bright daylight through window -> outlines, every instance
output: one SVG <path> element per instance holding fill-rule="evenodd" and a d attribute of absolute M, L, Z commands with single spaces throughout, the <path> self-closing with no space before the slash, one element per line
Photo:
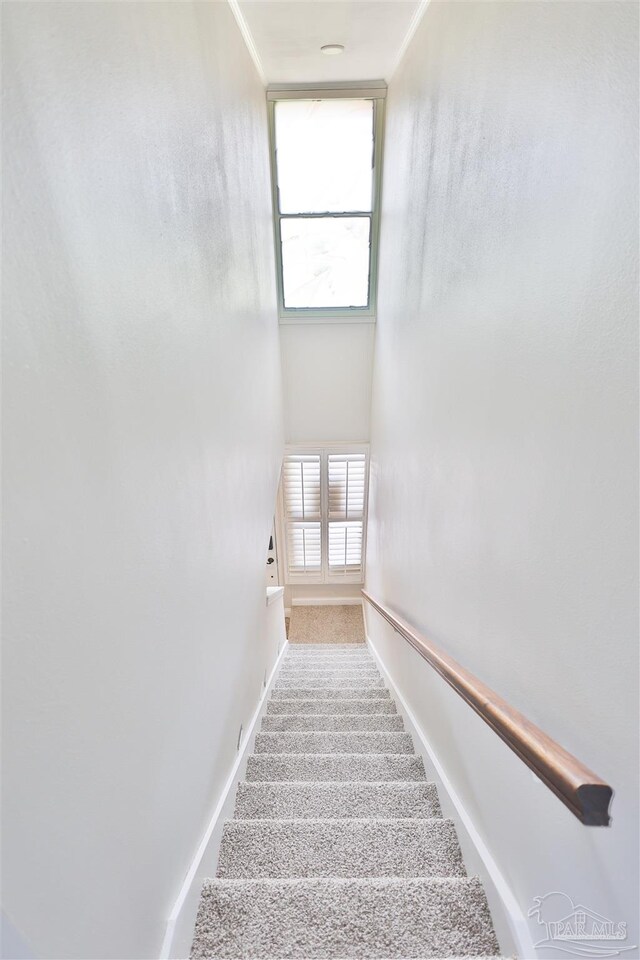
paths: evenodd
<path fill-rule="evenodd" d="M 380 148 L 382 99 L 333 98 L 280 100 L 271 103 L 271 121 L 280 319 L 305 319 L 317 316 L 371 319 L 374 313 L 377 251 Z"/>

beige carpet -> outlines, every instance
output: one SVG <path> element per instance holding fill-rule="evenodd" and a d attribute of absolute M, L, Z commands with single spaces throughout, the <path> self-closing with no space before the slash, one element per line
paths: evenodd
<path fill-rule="evenodd" d="M 289 646 L 255 740 L 254 753 L 247 758 L 246 777 L 238 786 L 234 816 L 224 824 L 215 879 L 204 879 L 190 960 L 253 958 L 425 958 L 496 958 L 499 950 L 480 879 L 467 876 L 453 821 L 441 816 L 436 785 L 427 781 L 425 769 L 372 657 L 363 645 Z M 358 607 L 334 607 L 354 619 Z M 326 608 L 294 608 L 293 626 L 296 611 L 330 611 Z"/>
<path fill-rule="evenodd" d="M 362 605 L 314 606 L 292 606 L 289 630 L 289 642 L 293 644 L 315 644 L 319 643 L 336 644 L 363 644 L 365 639 Z"/>

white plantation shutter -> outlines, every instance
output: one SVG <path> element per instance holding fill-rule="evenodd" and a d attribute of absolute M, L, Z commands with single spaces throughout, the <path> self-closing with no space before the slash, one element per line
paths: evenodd
<path fill-rule="evenodd" d="M 327 464 L 328 486 L 328 560 L 330 573 L 358 574 L 362 572 L 362 550 L 364 515 L 366 472 L 366 454 L 329 454 Z"/>
<path fill-rule="evenodd" d="M 329 565 L 331 572 L 338 572 L 342 570 L 349 573 L 354 573 L 360 571 L 362 560 L 362 521 L 345 523 L 330 522 L 328 532 L 328 547 Z"/>
<path fill-rule="evenodd" d="M 320 469 L 321 461 L 319 455 L 286 456 L 283 466 L 283 492 L 286 529 L 288 568 L 291 574 L 320 573 L 322 565 L 321 534 L 321 488 Z"/>
<path fill-rule="evenodd" d="M 364 511 L 366 464 L 366 454 L 329 454 L 328 459 L 328 482 L 329 520 L 337 519 L 344 520 L 362 520 Z"/>
<path fill-rule="evenodd" d="M 284 461 L 283 470 L 283 479 L 286 516 L 287 520 L 294 520 L 321 521 L 320 456 L 316 455 L 306 455 L 304 456 L 287 456 Z"/>
<path fill-rule="evenodd" d="M 289 569 L 290 573 L 320 572 L 322 560 L 321 545 L 321 523 L 310 524 L 297 523 L 288 525 L 287 552 Z"/>
<path fill-rule="evenodd" d="M 286 553 L 287 582 L 295 583 L 362 582 L 364 569 L 363 554 L 366 516 L 368 456 L 365 452 L 346 453 L 317 448 L 315 452 L 293 453 L 284 458 L 281 485 Z"/>

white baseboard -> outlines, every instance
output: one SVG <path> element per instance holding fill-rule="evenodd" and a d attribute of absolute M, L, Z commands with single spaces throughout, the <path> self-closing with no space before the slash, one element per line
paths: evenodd
<path fill-rule="evenodd" d="M 166 923 L 165 933 L 160 952 L 160 960 L 169 960 L 179 917 L 185 903 L 201 862 L 226 802 L 229 794 L 235 785 L 240 767 L 244 760 L 247 749 L 252 740 L 252 734 L 265 702 L 270 693 L 273 682 L 283 656 L 288 645 L 286 638 L 282 648 L 277 658 L 266 685 L 257 703 L 256 708 L 243 738 L 242 744 L 209 822 L 195 853 L 186 876 Z"/>
<path fill-rule="evenodd" d="M 340 596 L 342 597 L 298 597 L 291 599 L 292 606 L 324 606 L 357 605 L 362 604 L 362 599 L 360 596 L 348 597 Z"/>
<path fill-rule="evenodd" d="M 396 686 L 370 637 L 366 634 L 366 640 L 392 692 L 392 696 L 396 698 L 437 773 L 439 780 L 451 803 L 499 899 L 510 934 L 519 956 L 525 960 L 535 957 L 535 949 L 526 919 L 511 888 L 475 826 L 461 798 L 446 774 L 445 770 L 410 708 Z"/>

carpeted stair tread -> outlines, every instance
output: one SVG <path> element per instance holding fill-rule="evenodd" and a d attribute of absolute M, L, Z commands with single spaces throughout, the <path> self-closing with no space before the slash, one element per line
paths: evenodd
<path fill-rule="evenodd" d="M 275 957 L 320 959 L 325 958 L 399 958 L 471 956 L 499 953 L 483 889 L 477 878 L 365 879 L 314 878 L 289 880 L 205 880 L 198 912 L 192 951 L 192 960 L 208 960 L 212 958 Z"/>
<path fill-rule="evenodd" d="M 426 781 L 423 759 L 411 754 L 281 754 L 265 753 L 251 755 L 247 760 L 246 779 L 250 781 L 350 781 L 354 780 L 369 781 Z"/>
<path fill-rule="evenodd" d="M 284 656 L 285 661 L 302 660 L 317 660 L 321 659 L 332 662 L 339 661 L 347 661 L 349 658 L 357 660 L 367 659 L 374 661 L 375 658 L 370 650 L 366 648 L 360 647 L 356 649 L 342 649 L 332 652 L 327 648 L 301 651 L 289 645 Z"/>
<path fill-rule="evenodd" d="M 303 700 L 316 699 L 390 699 L 390 694 L 388 689 L 382 686 L 367 687 L 363 686 L 352 686 L 335 688 L 310 686 L 276 686 L 272 694 L 273 699 L 299 699 Z"/>
<path fill-rule="evenodd" d="M 374 819 L 323 819 L 294 819 L 228 820 L 224 826 L 217 872 L 217 877 L 241 879 L 304 877 L 449 877 L 466 875 L 453 822 L 447 819 L 390 820 Z"/>
<path fill-rule="evenodd" d="M 312 667 L 289 667 L 285 665 L 278 674 L 278 679 L 287 678 L 293 679 L 298 678 L 305 680 L 310 679 L 319 679 L 328 680 L 337 679 L 362 678 L 381 677 L 380 671 L 374 666 L 339 667 L 334 666 L 318 668 Z"/>
<path fill-rule="evenodd" d="M 370 652 L 367 643 L 346 643 L 342 644 L 334 643 L 305 643 L 303 644 L 289 643 L 287 651 L 289 655 L 303 655 L 309 652 L 319 652 L 331 655 L 336 652 L 345 653 L 355 653 Z"/>
<path fill-rule="evenodd" d="M 388 781 L 384 782 L 347 781 L 343 782 L 243 782 L 238 787 L 234 816 L 241 819 L 260 818 L 377 818 L 430 818 L 442 816 L 435 784 L 427 782 Z"/>
<path fill-rule="evenodd" d="M 317 653 L 302 655 L 286 655 L 281 663 L 291 666 L 297 665 L 297 668 L 303 668 L 306 666 L 314 666 L 323 668 L 342 667 L 348 667 L 350 664 L 352 667 L 363 666 L 378 665 L 376 659 L 369 652 L 357 653 L 345 653 L 328 656 L 324 654 Z"/>
<path fill-rule="evenodd" d="M 326 649 L 320 650 L 308 650 L 302 655 L 299 650 L 293 651 L 291 646 L 289 646 L 283 658 L 285 662 L 292 663 L 295 659 L 299 662 L 325 660 L 329 663 L 341 663 L 351 660 L 355 661 L 362 660 L 376 661 L 370 650 L 362 649 L 361 647 L 357 650 L 338 650 L 334 653 L 330 653 Z"/>
<path fill-rule="evenodd" d="M 366 754 L 413 754 L 413 743 L 410 734 L 403 732 L 358 731 L 345 733 L 328 731 L 300 732 L 280 732 L 260 732 L 256 735 L 254 750 L 255 754 L 327 754 L 331 753 Z"/>
<path fill-rule="evenodd" d="M 288 685 L 302 687 L 312 685 L 318 687 L 322 686 L 327 682 L 330 687 L 338 684 L 356 686 L 361 684 L 367 686 L 380 686 L 382 678 L 378 670 L 356 671 L 334 671 L 326 672 L 297 670 L 299 671 L 282 671 L 277 678 L 277 685 L 284 681 Z"/>
<path fill-rule="evenodd" d="M 335 691 L 345 688 L 357 688 L 361 686 L 367 688 L 384 688 L 384 679 L 377 673 L 343 677 L 332 675 L 322 677 L 313 675 L 297 674 L 290 676 L 279 676 L 274 689 L 312 687 L 319 689 L 325 688 Z"/>
<path fill-rule="evenodd" d="M 273 699 L 268 700 L 266 715 L 293 714 L 330 714 L 335 715 L 340 713 L 355 714 L 397 714 L 397 709 L 395 702 L 390 699 L 375 698 L 367 699 L 339 699 L 335 698 L 301 699 Z"/>
<path fill-rule="evenodd" d="M 360 731 L 378 731 L 397 732 L 405 730 L 402 718 L 398 715 L 372 714 L 358 714 L 318 715 L 314 714 L 290 715 L 281 715 L 268 715 L 263 718 L 261 728 L 263 732 L 287 731 L 292 732 L 323 731 L 349 732 Z"/>
<path fill-rule="evenodd" d="M 331 667 L 318 669 L 310 667 L 295 668 L 284 665 L 279 674 L 278 679 L 301 679 L 305 681 L 309 679 L 335 680 L 333 679 L 343 680 L 353 678 L 359 679 L 380 678 L 381 674 L 375 665 L 369 666 L 345 667 Z"/>
<path fill-rule="evenodd" d="M 372 657 L 372 651 L 365 646 L 359 645 L 351 645 L 327 647 L 323 645 L 320 647 L 313 647 L 310 645 L 299 646 L 289 644 L 287 648 L 286 659 L 290 660 L 297 659 L 302 661 L 320 658 L 331 660 L 344 660 L 350 658 Z"/>
<path fill-rule="evenodd" d="M 378 664 L 372 658 L 358 657 L 345 657 L 341 660 L 302 660 L 297 656 L 290 660 L 283 660 L 281 673 L 305 673 L 314 670 L 324 673 L 341 673 L 353 670 L 379 671 Z"/>
<path fill-rule="evenodd" d="M 327 648 L 294 648 L 290 644 L 284 658 L 288 662 L 309 662 L 321 660 L 333 662 L 346 662 L 350 660 L 359 661 L 364 659 L 375 660 L 375 658 L 369 649 L 361 647 L 353 647 L 336 649 L 332 651 Z"/>
<path fill-rule="evenodd" d="M 376 659 L 368 651 L 355 654 L 351 653 L 345 653 L 330 655 L 319 653 L 307 654 L 306 656 L 294 655 L 285 655 L 282 663 L 290 665 L 296 664 L 300 665 L 311 664 L 325 665 L 329 666 L 338 665 L 340 666 L 352 664 L 357 665 L 367 665 L 376 664 Z"/>

